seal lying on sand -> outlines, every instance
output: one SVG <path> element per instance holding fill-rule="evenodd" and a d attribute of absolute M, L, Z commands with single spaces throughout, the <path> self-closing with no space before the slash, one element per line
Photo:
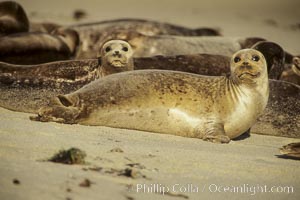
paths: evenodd
<path fill-rule="evenodd" d="M 29 21 L 25 12 L 21 5 L 15 2 L 11 1 L 2 1 L 4 2 L 0 2 L 0 36 L 3 35 L 14 34 L 12 33 L 27 32 L 29 29 Z"/>
<path fill-rule="evenodd" d="M 25 33 L 13 34 L 8 36 L 0 37 L 0 60 L 6 62 L 18 64 L 18 63 L 27 64 L 35 64 L 43 62 L 49 62 L 59 60 L 63 60 L 70 59 L 75 52 L 79 42 L 78 34 L 75 31 L 66 29 L 57 30 L 57 35 L 52 35 L 44 33 Z"/>
<path fill-rule="evenodd" d="M 75 92 L 67 95 L 60 95 L 54 99 L 51 105 L 41 108 L 38 116 L 31 119 L 42 121 L 53 121 L 72 124 L 77 123 L 87 125 L 99 125 L 156 132 L 183 136 L 200 138 L 214 142 L 227 143 L 233 138 L 237 137 L 249 129 L 255 122 L 257 118 L 263 111 L 267 103 L 269 92 L 266 61 L 263 55 L 258 51 L 251 49 L 245 49 L 236 53 L 231 59 L 231 77 L 210 77 L 178 72 L 153 70 L 137 71 L 114 74 L 95 81 L 87 85 Z"/>

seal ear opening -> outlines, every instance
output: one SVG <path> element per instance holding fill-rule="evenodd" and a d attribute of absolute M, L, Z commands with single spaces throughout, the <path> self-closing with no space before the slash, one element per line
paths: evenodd
<path fill-rule="evenodd" d="M 63 105 L 67 107 L 74 105 L 73 104 L 66 96 L 62 95 L 58 95 L 57 97 L 62 105 Z"/>

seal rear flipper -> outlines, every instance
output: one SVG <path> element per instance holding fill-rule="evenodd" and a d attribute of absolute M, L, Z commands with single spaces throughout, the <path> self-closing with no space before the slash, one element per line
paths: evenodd
<path fill-rule="evenodd" d="M 31 120 L 36 121 L 47 122 L 51 121 L 60 123 L 73 124 L 78 123 L 79 120 L 82 113 L 83 113 L 84 107 L 83 103 L 82 103 L 75 97 L 71 97 L 64 95 L 59 95 L 54 99 L 52 100 L 51 105 L 43 107 L 39 110 L 38 116 L 34 117 L 30 117 Z"/>
<path fill-rule="evenodd" d="M 296 143 L 291 143 L 280 148 L 280 153 L 284 155 L 280 156 L 283 158 L 287 158 L 300 159 L 300 142 Z"/>
<path fill-rule="evenodd" d="M 75 124 L 78 122 L 78 118 L 81 112 L 81 110 L 75 107 L 69 107 L 57 106 L 49 107 L 47 106 L 40 109 L 39 112 L 38 116 L 32 116 L 31 115 L 30 120 L 44 122 L 53 122 L 69 124 Z"/>

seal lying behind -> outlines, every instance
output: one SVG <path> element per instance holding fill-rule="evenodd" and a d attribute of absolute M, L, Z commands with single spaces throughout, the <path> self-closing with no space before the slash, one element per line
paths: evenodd
<path fill-rule="evenodd" d="M 152 35 L 171 35 L 194 36 L 214 36 L 221 35 L 219 31 L 215 29 L 209 28 L 195 28 L 195 29 L 182 26 L 169 23 L 162 22 L 151 20 L 140 19 L 134 18 L 122 18 L 120 19 L 108 20 L 97 22 L 81 24 L 75 24 L 66 27 L 71 28 L 83 33 L 83 32 L 87 33 L 92 32 L 100 34 L 107 31 L 109 32 L 112 30 L 116 31 L 121 30 L 134 30 L 142 34 L 151 36 Z"/>
<path fill-rule="evenodd" d="M 255 122 L 257 118 L 263 111 L 267 104 L 269 92 L 266 61 L 263 55 L 258 51 L 251 49 L 245 49 L 236 53 L 231 60 L 231 77 L 210 77 L 172 71 L 144 70 L 114 74 L 95 81 L 87 85 L 75 92 L 67 95 L 60 95 L 54 99 L 51 105 L 41 108 L 38 116 L 31 119 L 42 121 L 52 121 L 71 124 L 76 123 L 87 125 L 99 125 L 156 132 L 191 137 L 201 138 L 212 142 L 227 143 L 233 138 L 237 137 L 249 129 Z"/>
<path fill-rule="evenodd" d="M 9 36 L 0 37 L 0 60 L 6 62 L 17 64 L 19 63 L 26 64 L 35 64 L 43 62 L 49 62 L 59 60 L 64 60 L 72 58 L 75 52 L 79 42 L 78 34 L 75 31 L 66 29 L 57 30 L 57 35 L 52 35 L 44 33 L 22 33 L 7 35 Z"/>
<path fill-rule="evenodd" d="M 4 2 L 0 2 L 0 36 L 5 35 L 22 32 L 27 32 L 29 29 L 29 21 L 25 12 L 21 5 L 15 2 L 11 1 L 2 1 Z"/>

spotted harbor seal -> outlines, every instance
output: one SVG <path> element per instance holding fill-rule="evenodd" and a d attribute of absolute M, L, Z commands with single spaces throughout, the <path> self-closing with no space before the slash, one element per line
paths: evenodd
<path fill-rule="evenodd" d="M 133 51 L 131 45 L 125 41 L 119 40 L 112 40 L 107 42 L 102 46 L 100 54 L 98 57 L 100 69 L 99 68 L 100 77 L 103 77 L 112 74 L 121 72 L 134 70 Z"/>
<path fill-rule="evenodd" d="M 256 119 L 263 111 L 267 103 L 269 92 L 266 61 L 264 57 L 259 51 L 251 49 L 244 49 L 233 55 L 231 62 L 231 77 L 210 77 L 180 72 L 153 70 L 142 70 L 115 74 L 99 79 L 68 95 L 60 95 L 54 99 L 51 105 L 41 108 L 37 117 L 31 118 L 39 121 L 52 121 L 71 124 L 76 123 L 87 125 L 99 125 L 156 132 L 191 137 L 201 138 L 212 142 L 227 143 L 233 138 L 237 137 L 247 130 L 255 123 Z"/>
<path fill-rule="evenodd" d="M 2 1 L 4 2 L 0 2 L 0 36 L 16 33 L 23 32 L 27 32 L 29 29 L 29 21 L 25 12 L 21 5 L 16 2 L 10 1 Z"/>

